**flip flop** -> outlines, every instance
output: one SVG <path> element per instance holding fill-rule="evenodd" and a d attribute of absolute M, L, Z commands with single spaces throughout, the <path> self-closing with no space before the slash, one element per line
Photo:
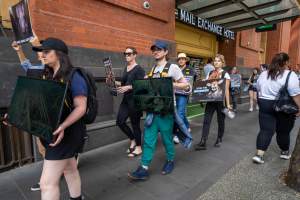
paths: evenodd
<path fill-rule="evenodd" d="M 142 153 L 142 152 L 138 154 L 133 152 L 129 153 L 128 156 L 130 158 L 134 158 L 141 155 Z M 131 157 L 131 155 L 132 155 L 132 156 Z"/>

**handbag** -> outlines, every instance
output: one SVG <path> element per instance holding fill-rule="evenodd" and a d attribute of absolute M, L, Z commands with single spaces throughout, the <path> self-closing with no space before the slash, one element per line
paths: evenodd
<path fill-rule="evenodd" d="M 289 94 L 288 89 L 288 83 L 291 73 L 290 71 L 286 79 L 285 85 L 280 89 L 274 105 L 274 110 L 277 112 L 282 112 L 286 114 L 292 115 L 298 113 L 298 107 L 295 103 L 293 99 Z"/>

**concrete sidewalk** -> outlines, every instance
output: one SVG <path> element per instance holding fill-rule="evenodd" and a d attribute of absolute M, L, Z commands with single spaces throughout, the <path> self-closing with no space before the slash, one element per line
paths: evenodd
<path fill-rule="evenodd" d="M 149 181 L 134 183 L 128 181 L 127 172 L 135 170 L 139 163 L 139 158 L 129 159 L 126 154 L 127 142 L 122 142 L 88 152 L 81 156 L 80 165 L 83 193 L 88 200 L 109 200 L 113 199 L 132 200 L 138 199 L 149 200 L 194 200 L 198 198 L 202 195 L 224 175 L 241 160 L 255 152 L 255 143 L 258 130 L 258 112 L 249 113 L 246 106 L 242 106 L 235 120 L 226 119 L 226 131 L 221 149 L 213 147 L 216 137 L 217 128 L 215 119 L 212 127 L 208 143 L 208 150 L 199 152 L 192 150 L 185 150 L 180 145 L 176 146 L 176 168 L 172 174 L 165 176 L 161 175 L 160 172 L 165 160 L 164 149 L 159 141 L 156 154 L 150 169 L 151 175 Z M 7 172 L 0 175 L 0 200 L 33 200 L 40 199 L 40 192 L 31 192 L 29 187 L 38 181 L 40 176 L 42 163 L 37 163 Z M 200 139 L 202 118 L 195 118 L 191 124 L 195 145 Z M 68 195 L 66 185 L 63 180 L 61 185 L 62 199 L 68 199 Z M 295 126 L 294 130 L 299 128 L 299 121 Z M 285 167 L 284 163 L 281 167 Z"/>

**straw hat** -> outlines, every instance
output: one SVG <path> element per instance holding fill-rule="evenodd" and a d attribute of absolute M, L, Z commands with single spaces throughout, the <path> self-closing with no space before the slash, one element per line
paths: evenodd
<path fill-rule="evenodd" d="M 188 56 L 184 53 L 179 53 L 177 57 L 177 60 L 181 58 L 183 58 L 187 60 L 188 61 L 189 61 L 189 57 L 186 57 Z"/>

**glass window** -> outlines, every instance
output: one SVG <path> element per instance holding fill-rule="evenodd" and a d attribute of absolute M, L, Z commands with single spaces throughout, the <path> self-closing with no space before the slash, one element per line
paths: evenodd
<path fill-rule="evenodd" d="M 217 9 L 203 13 L 200 13 L 199 16 L 203 18 L 208 18 L 221 15 L 224 14 L 240 10 L 242 9 L 237 5 L 235 4 L 231 4 L 233 5 L 229 5 L 227 6 L 221 7 Z"/>
<path fill-rule="evenodd" d="M 241 14 L 236 16 L 223 19 L 215 21 L 213 21 L 217 24 L 221 24 L 235 21 L 244 19 L 252 17 L 253 16 L 248 13 L 244 13 L 246 14 Z"/>
<path fill-rule="evenodd" d="M 241 24 L 235 26 L 229 27 L 227 28 L 233 29 L 237 28 L 242 27 L 253 25 L 263 23 L 263 20 L 255 20 L 253 21 Z"/>
<path fill-rule="evenodd" d="M 224 1 L 222 0 L 194 0 L 187 2 L 178 6 L 179 8 L 184 9 L 189 11 L 201 8 L 215 4 Z"/>
<path fill-rule="evenodd" d="M 276 5 L 262 9 L 254 11 L 259 15 L 262 15 L 278 11 L 282 10 L 287 9 L 293 8 L 295 6 L 289 1 L 280 1 L 282 2 L 277 5 Z"/>
<path fill-rule="evenodd" d="M 299 16 L 300 14 L 300 12 L 298 8 L 294 8 L 285 13 L 280 15 L 278 15 L 271 17 L 266 18 L 267 21 L 272 21 L 281 19 L 295 16 Z"/>
<path fill-rule="evenodd" d="M 252 7 L 267 3 L 270 3 L 278 0 L 246 0 L 242 2 L 248 6 L 248 7 Z"/>

